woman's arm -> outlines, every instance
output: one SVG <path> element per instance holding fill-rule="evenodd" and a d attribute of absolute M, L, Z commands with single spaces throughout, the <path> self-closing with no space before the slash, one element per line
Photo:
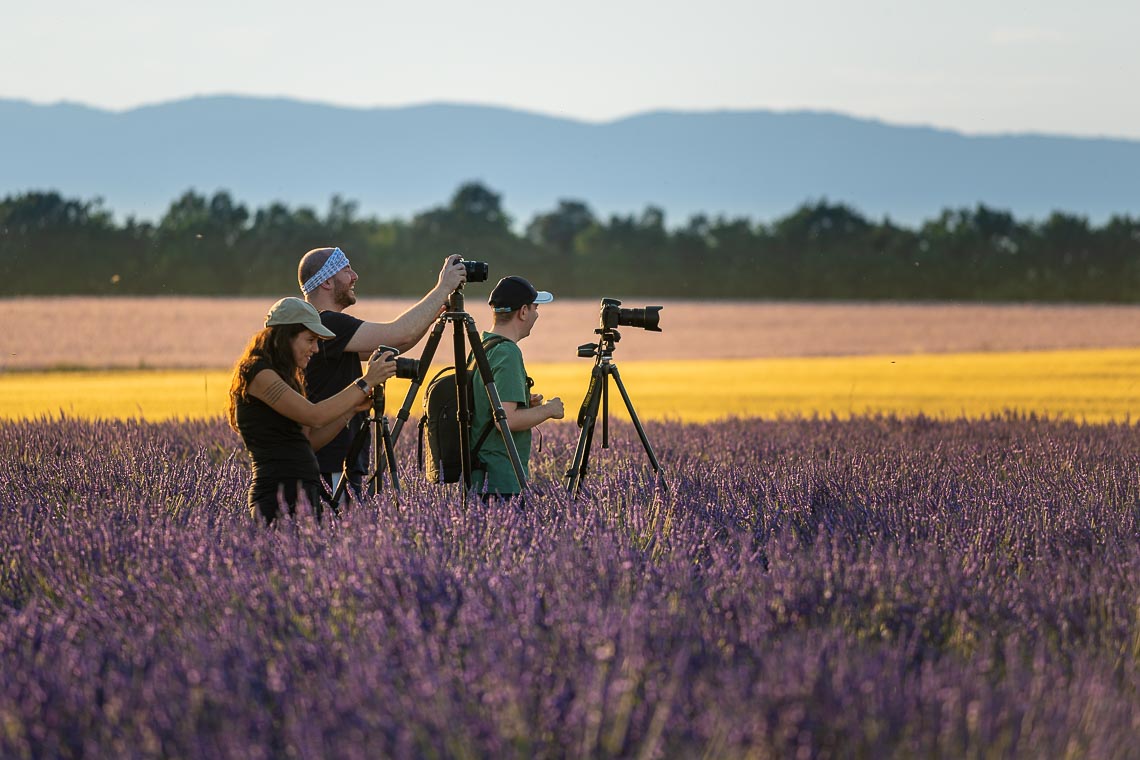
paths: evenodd
<path fill-rule="evenodd" d="M 249 383 L 247 394 L 262 401 L 280 414 L 306 427 L 321 428 L 343 418 L 367 397 L 364 391 L 354 383 L 348 386 L 336 395 L 316 403 L 311 402 L 293 389 L 273 369 L 263 369 Z"/>
<path fill-rule="evenodd" d="M 371 400 L 366 398 L 352 411 L 343 416 L 339 416 L 334 420 L 326 425 L 314 428 L 303 427 L 303 431 L 308 438 L 314 451 L 319 450 L 339 434 L 353 418 L 355 412 L 371 409 Z"/>
<path fill-rule="evenodd" d="M 293 389 L 273 369 L 264 369 L 257 373 L 248 385 L 247 391 L 249 395 L 262 401 L 280 414 L 306 427 L 319 429 L 333 423 L 371 398 L 371 389 L 395 375 L 396 364 L 390 352 L 376 352 L 369 361 L 364 376 L 333 396 L 316 403 L 311 402 Z M 362 380 L 368 389 L 361 388 L 358 384 Z"/>

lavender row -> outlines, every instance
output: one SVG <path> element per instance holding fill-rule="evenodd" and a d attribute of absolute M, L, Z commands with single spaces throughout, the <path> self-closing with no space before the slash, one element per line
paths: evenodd
<path fill-rule="evenodd" d="M 536 488 L 524 510 L 465 502 L 455 488 L 427 485 L 415 472 L 412 436 L 400 442 L 402 493 L 391 490 L 319 526 L 307 517 L 268 531 L 245 510 L 248 467 L 238 439 L 221 423 L 24 422 L 0 424 L 0 757 L 563 756 L 910 756 L 917 755 L 1129 757 L 1139 734 L 1140 429 L 1129 425 L 1087 426 L 1029 418 L 939 422 L 919 418 L 647 425 L 669 487 L 658 486 L 633 428 L 612 422 L 609 451 L 596 438 L 582 498 L 569 499 L 561 484 L 578 432 L 571 424 L 551 427 L 531 462 Z"/>

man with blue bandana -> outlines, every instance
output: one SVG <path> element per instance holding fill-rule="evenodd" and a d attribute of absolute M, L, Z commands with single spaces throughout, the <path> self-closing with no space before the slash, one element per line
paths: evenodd
<path fill-rule="evenodd" d="M 354 287 L 358 278 L 343 250 L 325 247 L 308 251 L 301 259 L 298 269 L 298 282 L 305 299 L 319 310 L 322 324 L 335 334 L 335 338 L 323 341 L 305 371 L 307 395 L 311 401 L 317 402 L 336 393 L 362 376 L 361 361 L 366 360 L 381 345 L 393 346 L 404 352 L 419 342 L 444 309 L 448 298 L 466 279 L 466 270 L 459 255 L 448 256 L 441 269 L 436 286 L 417 303 L 391 322 L 366 322 L 343 312 L 358 301 Z M 320 471 L 330 489 L 336 488 L 352 438 L 352 432 L 358 429 L 369 412 L 359 412 L 340 434 L 316 453 Z M 350 484 L 357 495 L 371 458 L 367 445 L 348 469 Z"/>

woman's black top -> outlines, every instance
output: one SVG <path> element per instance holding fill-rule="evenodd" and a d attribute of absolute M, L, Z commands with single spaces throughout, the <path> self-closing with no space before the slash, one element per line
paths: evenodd
<path fill-rule="evenodd" d="M 239 433 L 249 452 L 252 463 L 253 480 L 250 491 L 251 504 L 267 497 L 275 497 L 279 485 L 284 484 L 294 490 L 298 480 L 307 486 L 319 486 L 320 475 L 315 454 L 299 423 L 280 414 L 259 399 L 248 397 L 236 400 L 236 419 Z M 274 369 L 267 360 L 259 359 L 245 371 L 247 385 L 261 370 Z"/>

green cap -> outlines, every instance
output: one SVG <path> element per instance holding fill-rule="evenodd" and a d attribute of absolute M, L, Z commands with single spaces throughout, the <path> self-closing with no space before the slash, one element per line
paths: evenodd
<path fill-rule="evenodd" d="M 302 299 L 295 297 L 287 297 L 279 300 L 271 308 L 266 316 L 265 326 L 299 324 L 304 326 L 320 337 L 325 339 L 334 338 L 335 334 L 321 323 L 319 312 L 313 305 Z"/>

